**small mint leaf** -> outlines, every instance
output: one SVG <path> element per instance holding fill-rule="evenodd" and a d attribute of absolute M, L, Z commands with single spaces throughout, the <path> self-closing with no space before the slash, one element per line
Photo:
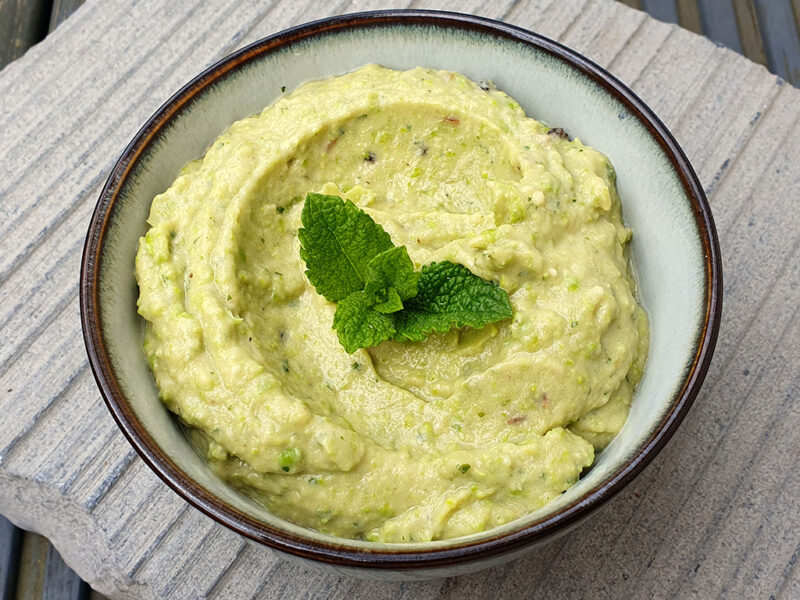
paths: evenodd
<path fill-rule="evenodd" d="M 399 296 L 402 302 L 417 295 L 418 287 L 419 273 L 414 272 L 414 266 L 405 247 L 401 246 L 389 249 L 374 257 L 367 265 L 365 291 L 368 295 L 376 297 L 376 301 L 381 302 L 386 301 L 380 296 L 381 292 L 393 288 Z"/>
<path fill-rule="evenodd" d="M 404 303 L 404 310 L 394 314 L 396 331 L 394 339 L 398 341 L 422 341 L 431 331 L 446 332 L 451 328 L 468 326 L 481 329 L 485 324 L 512 317 L 512 312 L 507 293 L 501 288 L 492 282 L 484 280 L 470 272 L 466 267 L 450 262 L 428 264 L 422 268 L 418 285 L 418 295 Z"/>
<path fill-rule="evenodd" d="M 403 309 L 403 302 L 401 297 L 395 288 L 389 288 L 384 295 L 386 299 L 376 304 L 372 307 L 379 312 L 385 314 L 389 314 L 394 313 Z M 374 301 L 375 297 L 372 298 Z"/>
<path fill-rule="evenodd" d="M 365 288 L 367 265 L 374 257 L 393 247 L 390 236 L 368 215 L 350 201 L 343 201 L 340 197 L 309 193 L 306 198 L 301 217 L 303 227 L 298 232 L 301 245 L 300 254 L 307 266 L 306 275 L 316 291 L 330 301 L 337 302 L 356 292 L 361 291 Z"/>
<path fill-rule="evenodd" d="M 372 306 L 372 301 L 362 290 L 351 294 L 339 302 L 334 316 L 333 327 L 336 331 L 340 342 L 347 352 L 351 354 L 360 348 L 372 347 L 392 338 L 395 333 L 394 319 L 375 310 Z"/>

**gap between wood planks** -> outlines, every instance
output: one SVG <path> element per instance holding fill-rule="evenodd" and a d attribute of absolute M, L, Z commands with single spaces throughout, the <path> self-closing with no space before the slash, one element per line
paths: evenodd
<path fill-rule="evenodd" d="M 25 53 L 26 50 L 43 39 L 80 6 L 85 0 L 0 0 L 0 69 Z"/>

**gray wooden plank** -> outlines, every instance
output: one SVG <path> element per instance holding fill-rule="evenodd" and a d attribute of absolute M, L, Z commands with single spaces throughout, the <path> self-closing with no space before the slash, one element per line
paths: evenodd
<path fill-rule="evenodd" d="M 756 12 L 764 43 L 767 61 L 770 71 L 800 87 L 800 36 L 796 14 L 788 0 L 755 0 Z"/>
<path fill-rule="evenodd" d="M 702 33 L 702 28 L 697 0 L 677 0 L 678 15 L 679 19 L 678 21 L 680 25 L 690 31 L 697 33 Z"/>
<path fill-rule="evenodd" d="M 3 526 L 10 525 L 14 530 L 13 539 L 9 539 L 9 547 L 18 553 L 15 569 L 16 580 L 15 585 L 9 585 L 4 591 L 3 599 L 32 600 L 86 600 L 89 595 L 89 586 L 79 578 L 77 574 L 65 564 L 58 552 L 46 538 L 35 533 L 22 531 L 13 527 L 5 518 Z"/>
<path fill-rule="evenodd" d="M 795 26 L 800 32 L 800 0 L 791 0 L 791 3 L 794 16 Z"/>
<path fill-rule="evenodd" d="M 800 0 L 791 0 L 792 10 L 793 8 L 794 21 L 794 25 L 796 30 L 800 32 Z"/>
<path fill-rule="evenodd" d="M 77 574 L 67 566 L 56 549 L 48 542 L 46 565 L 41 600 L 88 600 L 90 587 L 79 578 Z"/>
<path fill-rule="evenodd" d="M 733 4 L 730 0 L 698 0 L 698 4 L 703 35 L 715 42 L 742 53 L 743 49 L 740 37 L 736 15 Z"/>
<path fill-rule="evenodd" d="M 676 30 L 674 26 L 667 24 L 655 19 L 646 18 L 633 32 L 626 41 L 622 49 L 607 66 L 619 79 L 631 87 L 646 68 L 655 58 Z"/>
<path fill-rule="evenodd" d="M 82 5 L 83 5 L 85 0 L 53 0 L 48 26 L 48 30 L 51 32 L 54 30 Z"/>
<path fill-rule="evenodd" d="M 49 2 L 42 0 L 37 1 L 15 0 L 0 0 L 0 69 L 22 55 L 28 48 L 44 38 L 47 32 L 49 13 Z"/>
<path fill-rule="evenodd" d="M 47 560 L 47 553 L 50 545 L 47 539 L 40 535 L 30 532 L 23 532 L 18 579 L 14 597 L 18 600 L 28 600 L 41 598 L 44 588 L 44 578 Z"/>
<path fill-rule="evenodd" d="M 751 60 L 759 64 L 766 65 L 766 57 L 760 30 L 753 0 L 742 0 L 733 3 L 734 10 L 736 15 L 738 30 L 742 45 L 742 53 Z"/>
<path fill-rule="evenodd" d="M 557 0 L 546 0 L 539 2 L 521 2 L 513 6 L 506 19 L 511 22 L 520 26 L 529 28 L 540 34 L 557 39 L 572 27 L 588 3 L 588 0 L 572 0 L 568 2 L 561 2 Z"/>
<path fill-rule="evenodd" d="M 6 518 L 0 515 L 0 600 L 10 600 L 13 596 L 16 585 L 20 558 L 22 535 L 22 531 L 15 526 Z"/>
<path fill-rule="evenodd" d="M 642 8 L 653 17 L 668 23 L 679 23 L 678 7 L 675 0 L 642 0 Z"/>
<path fill-rule="evenodd" d="M 102 86 L 123 88 L 114 97 L 79 97 L 98 102 L 83 118 L 97 127 L 65 127 L 54 118 L 40 147 L 53 146 L 55 154 L 36 164 L 10 205 L 29 207 L 34 197 L 51 203 L 25 215 L 6 232 L 20 242 L 39 236 L 35 246 L 10 245 L 11 261 L 22 254 L 25 274 L 10 273 L 0 284 L 0 325 L 12 345 L 0 381 L 11 392 L 0 400 L 0 507 L 23 506 L 7 493 L 11 481 L 31 512 L 45 496 L 69 517 L 56 524 L 37 512 L 35 521 L 98 588 L 120 597 L 279 597 L 430 598 L 549 596 L 705 597 L 782 594 L 789 599 L 797 589 L 796 551 L 797 477 L 771 469 L 779 448 L 796 443 L 796 413 L 782 419 L 785 397 L 792 396 L 797 322 L 786 309 L 797 304 L 797 255 L 782 253 L 780 243 L 796 240 L 797 218 L 779 215 L 787 197 L 797 195 L 796 173 L 785 150 L 798 136 L 798 92 L 731 53 L 623 6 L 600 0 L 542 0 L 469 3 L 470 10 L 518 23 L 569 43 L 631 83 L 677 133 L 711 193 L 726 256 L 726 323 L 702 397 L 666 451 L 593 522 L 517 563 L 474 576 L 434 583 L 380 584 L 333 577 L 282 563 L 263 549 L 246 543 L 188 508 L 137 459 L 103 408 L 86 368 L 74 293 L 74 259 L 103 173 L 140 122 L 175 88 L 222 52 L 280 28 L 324 14 L 385 6 L 377 0 L 318 4 L 307 2 L 242 3 L 227 12 L 222 4 L 208 3 L 189 15 L 171 46 L 153 47 L 167 23 L 155 22 L 152 42 L 131 45 L 129 52 L 142 58 L 140 70 L 103 73 Z M 91 2 L 39 47 L 0 75 L 0 101 L 14 110 L 0 110 L 0 131 L 16 115 L 58 116 L 63 107 L 37 90 L 65 77 L 54 72 L 53 52 L 73 57 L 75 74 L 100 55 L 78 50 L 112 18 L 120 21 L 115 32 L 121 45 L 133 40 L 146 11 L 120 2 Z M 737 443 L 751 434 L 761 440 L 737 461 L 723 460 L 742 450 Z M 21 297 L 33 307 L 29 321 L 14 315 L 14 305 Z M 20 177 L 21 160 L 9 166 L 4 177 Z M 188 55 L 180 53 L 196 36 L 204 39 Z M 458 2 L 433 2 L 424 6 L 454 9 Z M 748 548 L 730 546 L 741 531 Z M 33 118 L 26 127 L 39 128 L 43 119 Z M 78 547 L 73 532 L 85 532 Z"/>
<path fill-rule="evenodd" d="M 596 62 L 603 66 L 609 65 L 626 46 L 633 35 L 647 18 L 643 12 L 628 10 L 622 6 L 596 1 L 590 1 L 576 17 L 575 21 L 562 36 L 561 41 L 578 51 L 583 53 Z M 603 38 L 601 43 L 598 38 Z"/>
<path fill-rule="evenodd" d="M 80 19 L 69 19 L 47 36 L 49 44 L 32 46 L 28 51 L 31 60 L 16 61 L 3 68 L 3 76 L 0 82 L 0 112 L 8 114 L 7 111 L 16 110 L 25 103 L 21 99 L 32 93 L 39 93 L 47 87 L 43 79 L 30 76 L 35 64 L 35 69 L 51 70 L 50 69 L 70 70 L 76 80 L 80 73 L 72 72 L 76 62 L 91 49 L 93 36 L 96 35 L 101 19 L 116 19 L 132 9 L 129 4 L 113 2 L 100 5 L 93 3 L 82 9 Z M 65 44 L 60 54 L 46 51 L 51 44 L 58 44 L 61 40 L 74 36 L 82 43 Z M 46 84 L 53 85 L 49 77 Z"/>

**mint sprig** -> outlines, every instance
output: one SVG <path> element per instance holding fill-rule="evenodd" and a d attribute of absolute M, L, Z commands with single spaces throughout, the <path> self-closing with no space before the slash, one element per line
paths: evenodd
<path fill-rule="evenodd" d="M 358 349 L 375 346 L 387 340 L 406 341 L 421 341 L 432 331 L 445 332 L 454 327 L 482 328 L 485 324 L 512 317 L 512 312 L 507 293 L 494 283 L 480 278 L 461 265 L 450 262 L 431 263 L 417 273 L 405 247 L 395 247 L 386 231 L 368 215 L 352 203 L 338 197 L 309 193 L 306 198 L 301 217 L 303 227 L 298 231 L 301 244 L 300 256 L 306 263 L 306 275 L 316 291 L 330 301 L 338 303 L 333 324 L 341 344 L 349 354 Z"/>
<path fill-rule="evenodd" d="M 337 302 L 345 298 L 350 294 L 364 289 L 368 263 L 379 254 L 394 247 L 389 235 L 363 211 L 350 202 L 344 203 L 340 197 L 317 194 L 307 194 L 301 217 L 304 228 L 298 231 L 302 248 L 299 252 L 307 267 L 306 274 L 318 293 L 325 297 L 328 301 Z"/>

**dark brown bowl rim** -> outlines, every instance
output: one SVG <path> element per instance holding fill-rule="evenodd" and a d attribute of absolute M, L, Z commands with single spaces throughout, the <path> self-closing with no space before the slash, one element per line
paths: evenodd
<path fill-rule="evenodd" d="M 210 517 L 246 537 L 283 552 L 340 566 L 403 570 L 438 567 L 471 562 L 508 553 L 542 539 L 584 518 L 622 489 L 657 455 L 679 426 L 698 393 L 710 363 L 717 339 L 722 309 L 722 271 L 719 243 L 710 208 L 701 184 L 680 146 L 651 109 L 620 81 L 597 64 L 555 41 L 521 28 L 487 18 L 443 11 L 409 10 L 384 10 L 336 16 L 294 27 L 255 42 L 212 65 L 173 95 L 145 124 L 129 144 L 114 167 L 102 191 L 88 229 L 81 265 L 80 302 L 83 335 L 91 367 L 102 395 L 117 424 L 147 465 L 186 501 Z M 666 415 L 641 450 L 606 481 L 553 514 L 513 531 L 474 541 L 457 542 L 444 548 L 418 549 L 363 549 L 302 537 L 258 521 L 218 499 L 190 479 L 166 456 L 137 420 L 120 389 L 106 352 L 100 325 L 98 286 L 105 229 L 117 195 L 140 156 L 171 118 L 184 109 L 194 97 L 238 67 L 267 53 L 318 34 L 389 25 L 424 25 L 463 29 L 530 45 L 572 66 L 605 90 L 635 115 L 659 144 L 677 172 L 691 204 L 704 251 L 705 263 L 705 313 L 703 326 L 696 339 L 696 352 L 683 386 Z"/>

